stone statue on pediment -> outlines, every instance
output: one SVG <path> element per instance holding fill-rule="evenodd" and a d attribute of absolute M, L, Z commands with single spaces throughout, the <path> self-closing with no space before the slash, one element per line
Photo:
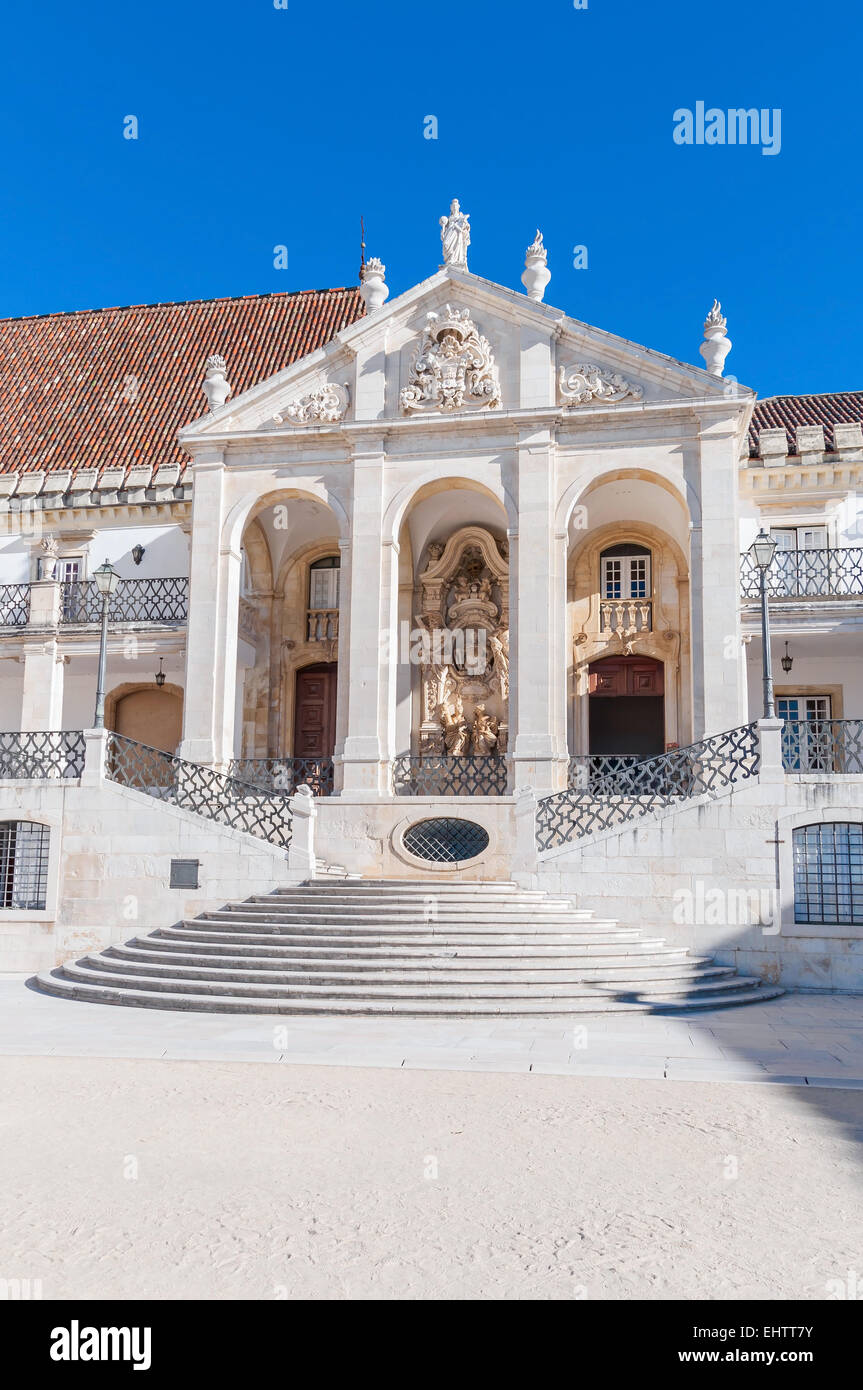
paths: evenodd
<path fill-rule="evenodd" d="M 441 238 L 445 265 L 463 266 L 467 270 L 467 250 L 470 240 L 469 214 L 462 213 L 457 199 L 452 199 L 449 215 L 440 218 Z"/>

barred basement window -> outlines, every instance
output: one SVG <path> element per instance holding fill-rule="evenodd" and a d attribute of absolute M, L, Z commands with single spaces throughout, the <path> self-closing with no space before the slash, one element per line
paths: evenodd
<path fill-rule="evenodd" d="M 46 895 L 50 830 L 48 826 L 29 822 L 0 822 L 0 908 L 24 910 L 44 910 L 46 906 Z"/>
<path fill-rule="evenodd" d="M 793 832 L 795 923 L 813 923 L 863 924 L 863 823 L 826 822 L 797 828 Z"/>

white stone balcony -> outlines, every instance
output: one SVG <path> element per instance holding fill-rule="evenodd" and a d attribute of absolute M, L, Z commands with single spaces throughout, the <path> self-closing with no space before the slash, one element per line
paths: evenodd
<path fill-rule="evenodd" d="M 624 637 L 641 632 L 648 632 L 652 630 L 652 600 L 631 599 L 627 600 L 600 600 L 600 633 L 612 633 Z"/>

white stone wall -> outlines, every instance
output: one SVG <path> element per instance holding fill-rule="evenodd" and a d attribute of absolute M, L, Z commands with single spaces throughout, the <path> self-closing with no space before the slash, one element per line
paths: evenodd
<path fill-rule="evenodd" d="M 656 934 L 765 980 L 792 987 L 863 991 L 863 927 L 833 925 L 829 927 L 795 923 L 791 836 L 794 826 L 829 819 L 863 822 L 863 777 L 805 775 L 767 784 L 755 779 L 714 800 L 691 803 L 650 816 L 624 830 L 606 832 L 580 844 L 543 854 L 535 882 L 551 892 L 575 896 L 578 905 Z"/>
<path fill-rule="evenodd" d="M 51 861 L 45 913 L 0 911 L 0 971 L 42 971 L 56 964 L 214 908 L 287 882 L 287 851 L 107 781 L 95 786 L 41 782 L 0 782 L 0 820 L 30 820 L 51 825 Z M 169 888 L 171 858 L 199 859 L 199 890 L 188 891 Z"/>

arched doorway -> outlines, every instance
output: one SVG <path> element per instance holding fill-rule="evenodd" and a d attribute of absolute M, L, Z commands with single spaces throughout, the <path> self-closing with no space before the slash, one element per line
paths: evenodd
<path fill-rule="evenodd" d="M 589 667 L 589 746 L 591 754 L 635 754 L 646 757 L 663 753 L 665 748 L 664 669 L 662 662 L 646 656 L 613 656 L 592 662 Z"/>
<path fill-rule="evenodd" d="M 293 752 L 295 758 L 321 759 L 333 757 L 336 733 L 337 662 L 320 662 L 296 670 Z"/>

